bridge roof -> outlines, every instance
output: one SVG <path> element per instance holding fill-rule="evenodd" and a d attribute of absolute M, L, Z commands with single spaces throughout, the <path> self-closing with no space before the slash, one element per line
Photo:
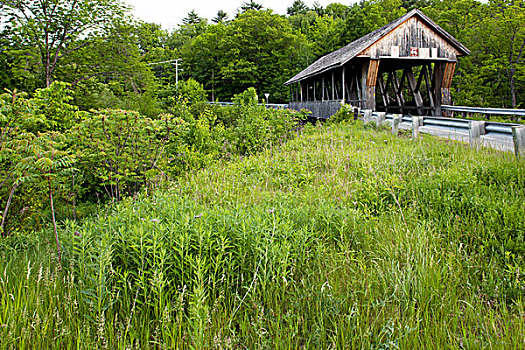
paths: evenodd
<path fill-rule="evenodd" d="M 311 65 L 286 82 L 285 85 L 289 85 L 338 67 L 342 66 L 349 61 L 357 56 L 363 51 L 394 30 L 400 25 L 412 17 L 416 16 L 425 23 L 432 29 L 440 35 L 463 55 L 467 55 L 471 52 L 467 48 L 418 9 L 414 9 L 406 14 L 381 28 L 370 33 L 333 52 L 330 53 L 320 58 Z"/>

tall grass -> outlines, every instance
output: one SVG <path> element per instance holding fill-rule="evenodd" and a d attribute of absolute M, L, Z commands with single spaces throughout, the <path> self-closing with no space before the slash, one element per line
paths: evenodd
<path fill-rule="evenodd" d="M 71 221 L 63 225 L 64 263 L 59 269 L 45 242 L 20 252 L 4 252 L 0 266 L 0 336 L 2 348 L 254 348 L 520 348 L 525 344 L 523 290 L 523 239 L 525 231 L 525 164 L 508 154 L 487 150 L 475 153 L 463 144 L 426 137 L 418 142 L 356 125 L 344 124 L 306 128 L 302 136 L 280 147 L 228 163 L 220 163 L 184 177 L 153 197 L 141 197 L 124 201 L 79 226 Z"/>

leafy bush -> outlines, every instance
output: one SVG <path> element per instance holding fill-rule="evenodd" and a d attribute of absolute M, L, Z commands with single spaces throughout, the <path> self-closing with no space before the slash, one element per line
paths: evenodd
<path fill-rule="evenodd" d="M 329 121 L 332 123 L 337 123 L 343 121 L 348 121 L 353 120 L 354 116 L 354 108 L 352 105 L 346 104 L 342 104 L 340 109 L 337 111 L 338 112 L 331 117 L 330 117 Z"/>
<path fill-rule="evenodd" d="M 156 120 L 141 116 L 138 112 L 119 110 L 102 110 L 88 114 L 72 131 L 73 142 L 79 158 L 79 167 L 81 171 L 92 176 L 92 184 L 85 184 L 90 187 L 99 185 L 109 198 L 120 200 L 123 196 L 137 193 L 143 187 L 159 181 L 158 177 L 166 171 L 167 160 L 165 150 L 171 133 L 175 133 L 177 128 L 183 122 L 168 115 L 163 115 Z"/>

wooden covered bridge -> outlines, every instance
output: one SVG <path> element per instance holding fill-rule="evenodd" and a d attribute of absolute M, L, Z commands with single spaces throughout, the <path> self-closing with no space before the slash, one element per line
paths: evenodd
<path fill-rule="evenodd" d="M 441 104 L 451 104 L 450 88 L 458 57 L 470 54 L 469 50 L 420 11 L 416 9 L 381 28 L 319 59 L 304 70 L 286 82 L 290 87 L 291 95 L 290 107 L 299 110 L 303 108 L 313 111 L 313 117 L 328 118 L 340 108 L 342 102 L 365 109 L 395 113 L 409 113 L 415 115 L 442 115 Z"/>

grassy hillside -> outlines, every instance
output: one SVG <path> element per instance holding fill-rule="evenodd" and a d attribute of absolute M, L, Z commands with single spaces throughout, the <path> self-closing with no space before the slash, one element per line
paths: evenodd
<path fill-rule="evenodd" d="M 155 196 L 128 199 L 82 224 L 66 223 L 62 232 L 65 251 L 63 269 L 56 269 L 53 250 L 42 244 L 20 254 L 4 250 L 0 265 L 0 347 L 121 348 L 311 348 L 519 348 L 525 343 L 523 254 L 525 249 L 525 163 L 516 161 L 513 155 L 486 150 L 476 153 L 463 144 L 426 137 L 417 142 L 360 126 L 344 124 L 306 128 L 299 137 L 279 148 L 266 150 L 257 156 L 220 163 L 184 177 Z"/>

